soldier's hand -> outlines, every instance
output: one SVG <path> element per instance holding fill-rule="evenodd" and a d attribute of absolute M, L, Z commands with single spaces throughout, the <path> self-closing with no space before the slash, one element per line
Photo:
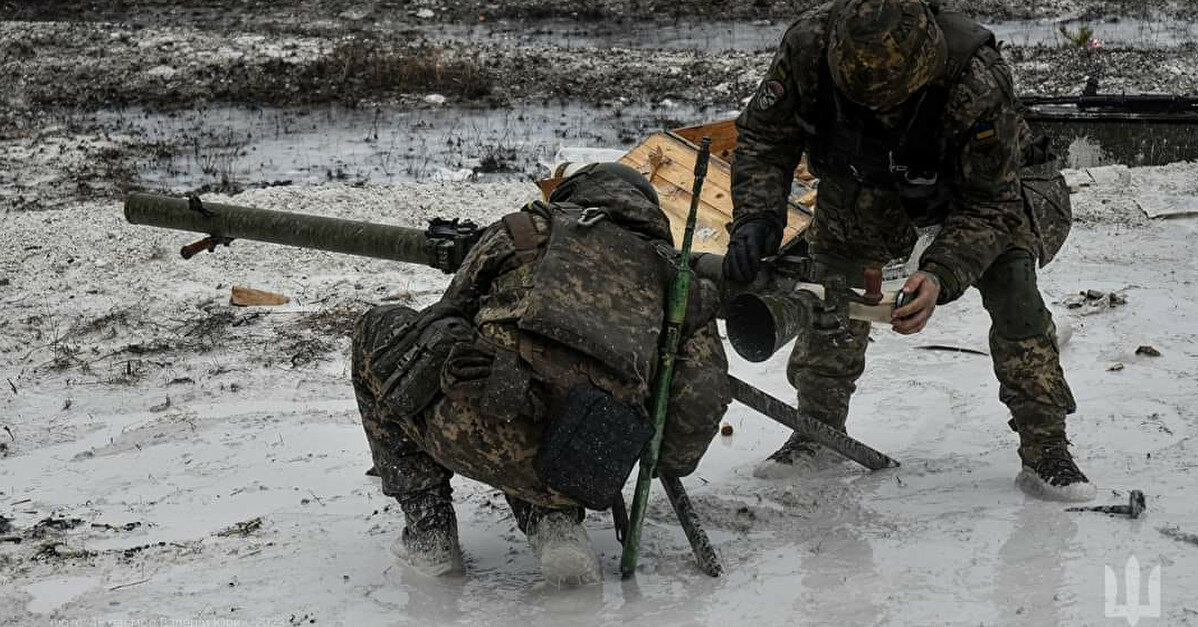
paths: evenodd
<path fill-rule="evenodd" d="M 766 219 L 753 219 L 741 223 L 734 228 L 731 234 L 727 253 L 724 259 L 723 270 L 725 278 L 736 282 L 745 283 L 752 282 L 762 267 L 762 258 L 776 254 L 781 238 L 781 233 L 773 221 Z"/>
<path fill-rule="evenodd" d="M 905 305 L 892 311 L 892 328 L 897 332 L 905 335 L 918 333 L 925 327 L 935 308 L 941 289 L 939 280 L 933 273 L 918 271 L 911 275 L 901 291 L 907 295 Z"/>

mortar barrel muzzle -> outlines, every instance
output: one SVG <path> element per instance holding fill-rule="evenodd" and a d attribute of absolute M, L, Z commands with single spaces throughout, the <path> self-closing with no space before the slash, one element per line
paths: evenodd
<path fill-rule="evenodd" d="M 734 350 L 743 358 L 754 363 L 765 361 L 796 337 L 808 322 L 807 308 L 795 296 L 772 294 L 745 293 L 735 297 L 726 307 L 726 329 L 728 338 Z"/>

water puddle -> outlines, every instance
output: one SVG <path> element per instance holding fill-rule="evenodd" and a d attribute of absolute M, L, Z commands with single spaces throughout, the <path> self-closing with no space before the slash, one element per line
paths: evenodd
<path fill-rule="evenodd" d="M 222 191 L 277 184 L 313 185 L 331 181 L 381 184 L 405 181 L 512 179 L 527 180 L 543 177 L 557 160 L 583 161 L 597 158 L 576 148 L 604 149 L 601 159 L 609 159 L 631 149 L 650 134 L 665 129 L 735 117 L 735 112 L 689 104 L 590 105 L 577 103 L 540 103 L 501 108 L 438 107 L 416 110 L 330 106 L 291 108 L 255 108 L 227 105 L 159 113 L 137 108 L 98 111 L 94 118 L 105 132 L 135 136 L 150 147 L 136 161 L 138 182 L 142 187 L 176 191 L 213 190 Z M 1198 158 L 1198 127 L 1191 118 L 1168 123 L 1075 120 L 1034 115 L 1028 118 L 1035 131 L 1049 135 L 1060 149 L 1070 146 L 1069 162 L 1074 168 L 1120 163 L 1128 165 L 1155 165 Z"/>
<path fill-rule="evenodd" d="M 335 180 L 377 183 L 497 177 L 532 177 L 544 174 L 543 164 L 551 164 L 562 147 L 586 146 L 628 150 L 652 131 L 732 116 L 733 112 L 682 104 L 596 106 L 570 103 L 523 105 L 500 109 L 447 107 L 417 110 L 386 108 L 347 108 L 339 106 L 300 108 L 257 108 L 218 106 L 162 113 L 136 108 L 100 111 L 96 117 L 105 130 L 139 136 L 147 141 L 165 147 L 136 164 L 143 185 L 176 189 L 193 189 L 230 183 L 241 185 L 289 183 L 312 184 Z"/>
<path fill-rule="evenodd" d="M 1155 16 L 1144 18 L 1110 18 L 1106 20 L 1029 20 L 998 22 L 987 26 L 995 32 L 998 39 L 1012 45 L 1063 45 L 1067 43 L 1061 32 L 1062 26 L 1073 37 L 1084 27 L 1093 30 L 1092 37 L 1106 46 L 1131 47 L 1143 49 L 1168 48 L 1198 42 L 1198 21 L 1184 21 Z"/>
<path fill-rule="evenodd" d="M 38 614 L 47 614 L 67 603 L 97 585 L 100 581 L 96 578 L 84 577 L 63 577 L 47 580 L 28 585 L 24 589 L 33 597 L 28 603 L 27 608 L 30 612 Z"/>

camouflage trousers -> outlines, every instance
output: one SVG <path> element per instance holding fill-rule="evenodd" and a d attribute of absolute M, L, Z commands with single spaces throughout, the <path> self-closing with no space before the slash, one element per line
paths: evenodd
<path fill-rule="evenodd" d="M 529 505 L 550 508 L 572 508 L 578 506 L 574 501 L 549 489 L 534 471 L 533 463 L 544 424 L 528 416 L 518 416 L 510 422 L 500 425 L 484 419 L 479 409 L 490 367 L 470 369 L 470 377 L 454 377 L 453 359 L 465 356 L 471 364 L 490 363 L 495 351 L 480 344 L 474 356 L 469 349 L 454 353 L 441 374 L 443 393 L 428 408 L 414 416 L 399 415 L 377 391 L 393 373 L 372 371 L 369 356 L 411 316 L 393 305 L 369 310 L 359 322 L 354 335 L 352 378 L 363 425 L 384 494 L 401 499 L 416 492 L 438 488 L 447 489 L 454 472 L 504 491 L 511 501 L 528 501 L 524 506 L 513 505 L 518 514 L 527 510 Z"/>
<path fill-rule="evenodd" d="M 1020 433 L 1025 446 L 1032 440 L 1065 436 L 1065 416 L 1075 410 L 1075 402 L 1060 365 L 1054 324 L 1037 288 L 1034 255 L 1025 249 L 1012 248 L 998 257 L 976 284 L 992 322 L 989 341 L 994 370 L 1000 384 L 999 397 L 1012 413 L 1011 427 Z M 846 333 L 835 335 L 803 334 L 796 343 L 788 364 L 788 379 L 797 390 L 799 411 L 838 429 L 844 429 L 850 400 L 864 367 L 870 326 L 868 322 L 851 321 Z M 850 280 L 862 276 L 862 263 L 815 251 L 817 273 L 824 275 L 839 274 Z"/>

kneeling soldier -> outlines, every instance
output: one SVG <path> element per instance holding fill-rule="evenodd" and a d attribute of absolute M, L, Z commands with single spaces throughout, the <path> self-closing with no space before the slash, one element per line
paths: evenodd
<path fill-rule="evenodd" d="M 488 228 L 464 261 L 441 301 L 420 312 L 395 304 L 372 309 L 359 321 L 354 337 L 353 378 L 362 418 L 384 493 L 399 500 L 407 525 L 393 549 L 414 567 L 435 575 L 461 569 L 461 556 L 449 479 L 455 472 L 503 490 L 538 559 L 545 579 L 556 584 L 588 584 L 601 579 L 598 561 L 582 523 L 585 507 L 603 510 L 613 503 L 652 431 L 647 412 L 667 289 L 673 277 L 675 253 L 669 223 L 650 184 L 636 170 L 617 164 L 595 164 L 564 180 L 545 203 L 535 202 Z M 693 286 L 672 386 L 659 469 L 680 477 L 692 472 L 712 439 L 730 399 L 726 361 L 715 323 L 718 296 L 713 284 L 702 280 Z"/>

